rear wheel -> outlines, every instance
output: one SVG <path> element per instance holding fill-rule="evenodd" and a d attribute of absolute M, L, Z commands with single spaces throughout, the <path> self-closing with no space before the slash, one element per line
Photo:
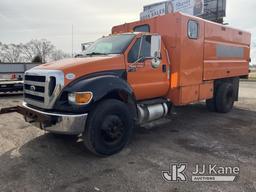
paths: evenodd
<path fill-rule="evenodd" d="M 86 147 L 92 152 L 97 155 L 103 156 L 107 156 L 112 155 L 119 152 L 126 146 L 130 139 L 132 135 L 135 126 L 134 119 L 131 112 L 129 110 L 128 106 L 124 103 L 118 100 L 113 99 L 109 99 L 101 102 L 96 105 L 94 109 L 90 113 L 87 122 L 85 131 L 83 135 L 84 142 Z"/>
<path fill-rule="evenodd" d="M 206 105 L 209 111 L 214 112 L 216 112 L 216 107 L 215 98 L 210 99 L 206 100 Z"/>
<path fill-rule="evenodd" d="M 216 108 L 217 112 L 222 113 L 227 113 L 231 111 L 234 105 L 235 97 L 234 89 L 233 84 L 229 83 L 224 83 L 220 85 L 216 94 Z"/>
<path fill-rule="evenodd" d="M 206 105 L 209 111 L 213 112 L 226 113 L 230 112 L 232 109 L 234 104 L 235 98 L 235 93 L 234 88 L 232 83 L 225 82 L 225 83 L 220 84 L 215 90 L 214 96 L 212 99 L 206 100 Z"/>

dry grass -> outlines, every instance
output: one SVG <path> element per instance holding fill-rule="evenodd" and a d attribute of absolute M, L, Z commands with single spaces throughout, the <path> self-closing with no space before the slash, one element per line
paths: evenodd
<path fill-rule="evenodd" d="M 249 79 L 251 79 L 256 80 L 256 72 L 251 72 L 249 75 Z"/>

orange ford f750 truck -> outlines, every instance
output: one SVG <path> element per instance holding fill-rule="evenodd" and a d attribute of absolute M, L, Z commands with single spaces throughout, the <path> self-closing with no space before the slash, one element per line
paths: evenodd
<path fill-rule="evenodd" d="M 180 13 L 173 13 L 142 21 L 135 22 L 113 27 L 111 35 L 99 39 L 88 48 L 84 57 L 80 58 L 68 59 L 41 65 L 26 72 L 24 84 L 24 106 L 6 110 L 2 108 L 2 112 L 16 111 L 24 115 L 26 121 L 34 124 L 42 129 L 56 134 L 83 135 L 84 143 L 89 150 L 96 154 L 105 156 L 114 154 L 120 151 L 129 141 L 136 125 L 141 124 L 162 118 L 168 115 L 172 106 L 180 106 L 205 100 L 209 110 L 221 113 L 227 113 L 232 109 L 234 102 L 238 100 L 239 84 L 239 78 L 248 75 L 250 44 L 251 35 L 247 32 L 239 30 Z"/>

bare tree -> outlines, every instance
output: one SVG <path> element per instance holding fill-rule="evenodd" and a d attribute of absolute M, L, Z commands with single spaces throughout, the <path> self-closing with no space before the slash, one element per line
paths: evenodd
<path fill-rule="evenodd" d="M 30 62 L 37 56 L 37 52 L 36 51 L 30 43 L 27 43 L 23 45 L 22 48 L 22 53 L 24 56 L 27 62 Z"/>
<path fill-rule="evenodd" d="M 23 62 L 24 60 L 24 58 L 22 54 L 21 49 L 22 45 L 21 44 L 17 45 L 15 44 L 11 44 L 5 45 L 7 44 L 1 44 L 0 48 L 0 52 L 1 60 L 4 62 L 16 63 L 17 62 Z"/>
<path fill-rule="evenodd" d="M 67 58 L 68 58 L 72 57 L 68 54 L 62 51 L 62 50 L 57 49 L 53 51 L 51 55 L 51 60 L 55 61 Z"/>
<path fill-rule="evenodd" d="M 51 57 L 50 56 L 52 52 L 55 48 L 55 46 L 49 41 L 45 39 L 41 39 L 43 40 L 32 40 L 23 46 L 23 54 L 25 55 L 26 59 L 32 61 L 35 56 L 39 56 L 42 58 L 42 62 L 45 63 L 46 63 L 47 59 Z"/>
<path fill-rule="evenodd" d="M 50 60 L 58 60 L 66 58 L 71 56 L 60 50 L 55 48 L 55 46 L 49 41 L 45 39 L 41 39 L 43 40 L 32 40 L 25 44 L 17 44 L 19 45 L 13 44 L 8 44 L 8 45 L 0 43 L 0 60 L 3 62 L 8 62 L 12 63 L 19 62 L 29 62 L 36 61 L 40 62 L 45 63 Z"/>

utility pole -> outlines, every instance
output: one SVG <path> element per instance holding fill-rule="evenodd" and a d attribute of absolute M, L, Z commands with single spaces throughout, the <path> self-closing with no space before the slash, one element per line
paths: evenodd
<path fill-rule="evenodd" d="M 74 28 L 72 23 L 72 59 L 74 56 Z"/>
<path fill-rule="evenodd" d="M 219 22 L 219 0 L 217 0 L 217 4 L 216 13 L 216 22 Z"/>

